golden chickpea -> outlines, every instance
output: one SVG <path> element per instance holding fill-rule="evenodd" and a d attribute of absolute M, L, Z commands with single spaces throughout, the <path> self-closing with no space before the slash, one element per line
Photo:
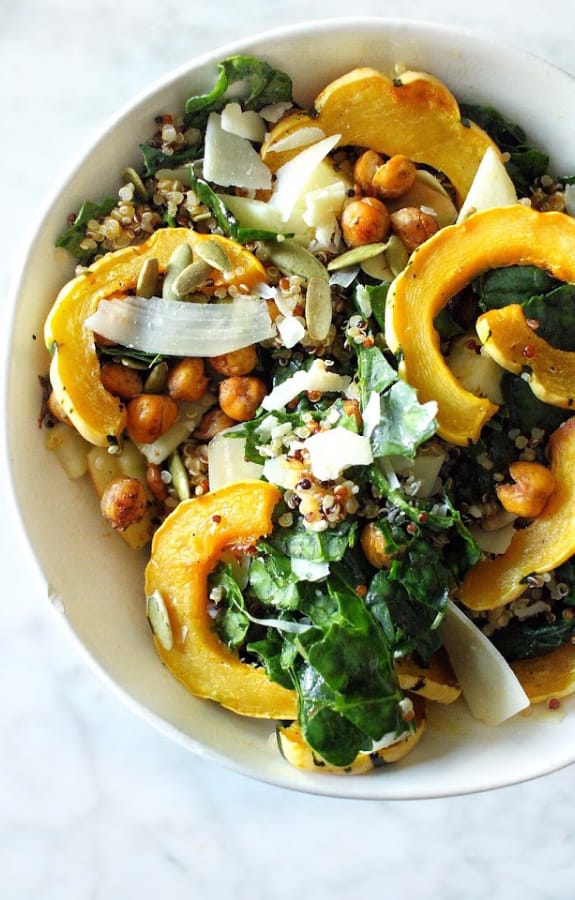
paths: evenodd
<path fill-rule="evenodd" d="M 175 401 L 166 395 L 148 394 L 140 394 L 127 403 L 127 430 L 130 437 L 135 443 L 151 443 L 165 433 L 173 424 L 178 414 L 178 407 Z"/>
<path fill-rule="evenodd" d="M 108 361 L 103 364 L 100 371 L 101 382 L 106 390 L 120 398 L 128 400 L 142 392 L 143 388 L 143 380 L 141 374 L 135 370 L 116 362 Z"/>
<path fill-rule="evenodd" d="M 219 401 L 222 411 L 236 422 L 247 421 L 252 418 L 267 392 L 266 386 L 259 378 L 252 376 L 232 376 L 223 380 L 219 386 Z"/>
<path fill-rule="evenodd" d="M 365 197 L 360 199 L 352 200 L 344 209 L 341 219 L 341 224 L 344 240 L 349 247 L 356 247 L 385 240 L 389 234 L 390 226 L 390 215 L 385 205 L 375 197 Z"/>
<path fill-rule="evenodd" d="M 218 374 L 226 376 L 239 375 L 246 375 L 253 371 L 257 364 L 258 360 L 256 349 L 254 345 L 252 345 L 215 357 L 211 357 L 209 361 L 211 366 Z"/>
<path fill-rule="evenodd" d="M 107 486 L 100 499 L 100 508 L 103 516 L 113 528 L 122 531 L 131 525 L 141 520 L 146 512 L 148 500 L 145 488 L 138 478 L 127 476 L 119 476 L 111 481 Z"/>
<path fill-rule="evenodd" d="M 394 199 L 403 195 L 412 187 L 416 176 L 416 166 L 409 158 L 400 154 L 393 156 L 376 170 L 372 179 L 372 183 L 378 195 L 384 199 Z"/>
<path fill-rule="evenodd" d="M 146 481 L 151 493 L 156 500 L 162 502 L 166 499 L 168 491 L 166 483 L 163 481 L 161 469 L 156 463 L 150 463 L 146 469 Z"/>
<path fill-rule="evenodd" d="M 355 182 L 364 194 L 369 195 L 375 194 L 376 192 L 373 186 L 373 180 L 377 170 L 383 165 L 383 160 L 379 153 L 373 150 L 366 150 L 357 160 L 353 169 L 353 177 Z"/>
<path fill-rule="evenodd" d="M 363 529 L 360 536 L 360 543 L 366 558 L 373 567 L 379 569 L 388 568 L 391 563 L 393 556 L 389 553 L 385 536 L 379 528 L 373 523 L 369 523 Z"/>
<path fill-rule="evenodd" d="M 437 232 L 439 227 L 436 218 L 416 207 L 404 207 L 391 214 L 391 229 L 403 242 L 408 252 L 412 252 L 430 237 Z"/>
<path fill-rule="evenodd" d="M 203 416 L 198 428 L 194 433 L 194 437 L 198 440 L 206 442 L 210 440 L 222 431 L 233 426 L 235 422 L 218 407 L 213 407 Z"/>
<path fill-rule="evenodd" d="M 200 358 L 184 358 L 173 367 L 167 376 L 167 389 L 170 397 L 174 400 L 192 402 L 200 399 L 206 391 L 209 383 L 205 371 L 204 361 Z"/>

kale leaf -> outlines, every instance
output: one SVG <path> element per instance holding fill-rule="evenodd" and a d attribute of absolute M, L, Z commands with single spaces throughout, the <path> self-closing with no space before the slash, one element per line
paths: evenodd
<path fill-rule="evenodd" d="M 57 247 L 61 247 L 69 251 L 78 261 L 82 265 L 88 265 L 100 251 L 98 247 L 86 249 L 81 246 L 86 236 L 86 227 L 91 219 L 96 220 L 109 214 L 116 205 L 117 199 L 108 198 L 97 204 L 88 200 L 83 203 L 72 224 L 57 239 L 55 243 Z"/>

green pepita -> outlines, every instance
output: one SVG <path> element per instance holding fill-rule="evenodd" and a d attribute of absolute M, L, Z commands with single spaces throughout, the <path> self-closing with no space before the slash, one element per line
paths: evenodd
<path fill-rule="evenodd" d="M 169 369 L 168 364 L 164 359 L 155 365 L 154 365 L 146 379 L 144 385 L 144 391 L 147 393 L 161 393 L 165 386 Z"/>
<path fill-rule="evenodd" d="M 173 292 L 177 299 L 181 300 L 187 298 L 190 294 L 198 289 L 205 281 L 212 269 L 211 265 L 200 258 L 186 267 L 177 277 L 174 281 L 172 287 Z"/>
<path fill-rule="evenodd" d="M 233 264 L 229 256 L 223 248 L 216 242 L 208 239 L 203 241 L 198 241 L 194 248 L 196 256 L 209 265 L 209 267 L 217 269 L 222 272 L 228 272 L 232 270 Z"/>
<path fill-rule="evenodd" d="M 123 183 L 128 184 L 130 183 L 134 185 L 136 197 L 144 202 L 149 199 L 149 195 L 142 179 L 136 170 L 132 167 L 128 167 L 123 170 L 122 175 Z"/>
<path fill-rule="evenodd" d="M 305 316 L 308 333 L 312 340 L 321 341 L 327 339 L 332 320 L 332 303 L 329 283 L 320 278 L 312 277 L 308 282 L 306 297 Z"/>
<path fill-rule="evenodd" d="M 180 501 L 186 500 L 190 498 L 190 486 L 188 474 L 181 457 L 178 452 L 174 452 L 170 457 L 169 466 L 169 471 L 172 477 L 172 484 Z"/>
<path fill-rule="evenodd" d="M 268 241 L 264 243 L 270 260 L 281 272 L 287 275 L 295 275 L 303 278 L 308 281 L 313 277 L 329 282 L 329 275 L 327 269 L 312 253 L 294 241 L 289 239 L 282 241 Z"/>
<path fill-rule="evenodd" d="M 162 288 L 162 298 L 168 300 L 178 300 L 182 298 L 174 292 L 174 283 L 178 277 L 193 261 L 193 253 L 189 244 L 185 243 L 176 248 L 169 260 L 164 277 Z"/>
<path fill-rule="evenodd" d="M 148 298 L 157 296 L 158 290 L 158 285 L 159 267 L 157 258 L 149 258 L 144 261 L 139 273 L 136 285 L 136 294 L 141 297 Z"/>
<path fill-rule="evenodd" d="M 372 243 L 359 246 L 346 251 L 330 261 L 327 267 L 329 271 L 333 271 L 357 265 L 361 265 L 365 261 L 377 256 L 385 251 L 389 242 L 385 243 Z"/>
<path fill-rule="evenodd" d="M 409 258 L 409 253 L 402 241 L 398 236 L 392 235 L 388 241 L 385 253 L 388 265 L 395 277 L 406 267 Z"/>
<path fill-rule="evenodd" d="M 173 647 L 173 633 L 170 620 L 163 596 L 158 589 L 146 598 L 146 614 L 153 632 L 161 645 L 165 650 L 170 651 Z"/>

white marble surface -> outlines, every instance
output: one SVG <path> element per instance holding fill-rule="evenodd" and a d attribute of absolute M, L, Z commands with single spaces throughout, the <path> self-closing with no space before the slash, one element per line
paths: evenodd
<path fill-rule="evenodd" d="M 288 898 L 307 895 L 317 900 L 385 894 L 392 883 L 401 898 L 558 900 L 575 896 L 575 866 L 572 855 L 575 820 L 571 806 L 575 769 L 570 768 L 530 783 L 482 795 L 441 800 L 386 803 L 333 800 L 283 792 L 207 764 L 155 732 L 120 703 L 97 678 L 53 616 L 12 509 L 2 527 L 0 553 L 3 588 L 0 609 L 0 899 L 12 900 L 143 900 L 147 898 Z M 354 13 L 404 16 L 482 29 L 574 70 L 572 50 L 575 10 L 571 0 L 477 0 L 411 0 L 408 8 L 367 0 L 350 5 L 342 0 L 302 0 L 202 3 L 197 0 L 98 0 L 0 0 L 1 179 L 4 214 L 0 219 L 1 295 L 5 297 L 13 242 L 59 176 L 108 115 L 148 83 L 194 55 L 249 33 L 301 20 Z M 9 506 L 4 479 L 0 484 L 0 508 Z"/>

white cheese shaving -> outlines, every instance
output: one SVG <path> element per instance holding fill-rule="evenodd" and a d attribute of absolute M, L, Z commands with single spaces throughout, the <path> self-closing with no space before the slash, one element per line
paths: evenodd
<path fill-rule="evenodd" d="M 457 223 L 461 223 L 476 212 L 490 208 L 507 206 L 518 202 L 516 190 L 498 153 L 493 148 L 488 147 L 483 156 L 464 202 L 457 217 Z"/>
<path fill-rule="evenodd" d="M 262 108 L 259 112 L 260 115 L 265 121 L 273 123 L 277 122 L 289 109 L 291 109 L 293 104 L 289 101 L 279 101 Z"/>
<path fill-rule="evenodd" d="M 224 187 L 234 186 L 249 190 L 270 189 L 272 181 L 271 172 L 248 139 L 227 131 L 222 126 L 222 118 L 220 114 L 210 113 L 206 129 L 203 166 L 203 176 L 207 180 Z"/>
<path fill-rule="evenodd" d="M 380 422 L 381 418 L 381 406 L 380 395 L 375 391 L 371 391 L 368 401 L 362 413 L 363 423 L 363 433 L 365 437 L 370 438 L 373 432 Z"/>
<path fill-rule="evenodd" d="M 292 400 L 305 391 L 336 392 L 344 392 L 351 383 L 351 378 L 328 371 L 323 360 L 316 359 L 308 370 L 301 370 L 275 387 L 262 401 L 263 408 L 270 411 L 282 409 Z"/>
<path fill-rule="evenodd" d="M 369 439 L 340 426 L 331 429 L 318 432 L 304 441 L 304 446 L 308 453 L 312 474 L 321 481 L 328 481 L 337 479 L 345 468 L 358 465 L 368 465 L 374 460 Z"/>
<path fill-rule="evenodd" d="M 239 103 L 229 103 L 223 109 L 221 115 L 221 127 L 226 131 L 239 136 L 253 142 L 262 143 L 265 137 L 266 131 L 266 126 L 262 117 L 256 112 L 252 110 L 243 111 Z"/>
<path fill-rule="evenodd" d="M 267 481 L 277 486 L 286 490 L 292 489 L 300 478 L 301 474 L 299 470 L 293 468 L 285 456 L 281 455 L 276 457 L 268 459 L 264 462 L 262 474 Z"/>
<path fill-rule="evenodd" d="M 443 641 L 466 702 L 473 716 L 488 725 L 496 726 L 529 706 L 529 700 L 519 681 L 503 656 L 465 613 L 449 600 L 445 617 L 440 627 Z"/>
<path fill-rule="evenodd" d="M 273 152 L 281 152 L 308 146 L 326 137 L 325 133 L 321 128 L 314 126 L 309 126 L 297 130 L 289 134 L 270 145 L 269 150 Z"/>
<path fill-rule="evenodd" d="M 279 211 L 283 222 L 288 221 L 295 207 L 308 190 L 309 183 L 316 169 L 327 155 L 336 145 L 340 139 L 340 135 L 333 135 L 322 140 L 305 149 L 279 168 L 276 174 L 276 180 L 273 192 L 269 202 L 271 206 Z"/>
<path fill-rule="evenodd" d="M 276 321 L 276 326 L 284 346 L 288 349 L 290 349 L 300 342 L 305 335 L 306 331 L 305 327 L 298 317 L 290 316 Z"/>
<path fill-rule="evenodd" d="M 207 391 L 199 401 L 180 402 L 178 415 L 176 420 L 169 430 L 154 441 L 146 444 L 138 443 L 137 447 L 149 463 L 160 464 L 196 429 L 206 411 L 216 403 L 216 397 Z"/>
<path fill-rule="evenodd" d="M 245 438 L 228 436 L 242 426 L 235 426 L 219 433 L 208 443 L 208 477 L 210 490 L 216 490 L 225 486 L 247 480 L 257 480 L 261 477 L 263 466 L 245 459 Z"/>

